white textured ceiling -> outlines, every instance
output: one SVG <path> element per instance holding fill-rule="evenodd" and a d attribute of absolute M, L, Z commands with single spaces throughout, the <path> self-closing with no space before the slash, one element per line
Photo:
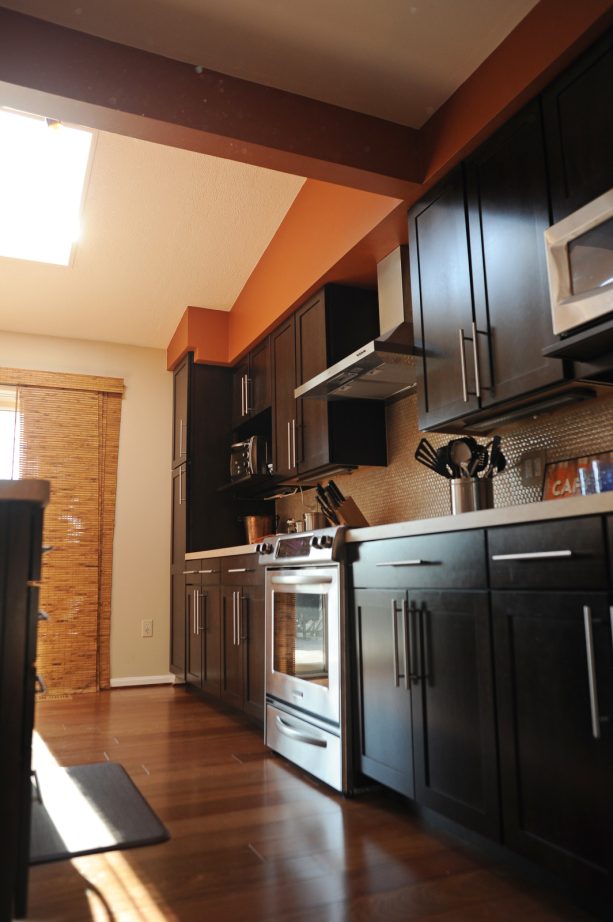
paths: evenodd
<path fill-rule="evenodd" d="M 73 266 L 62 267 L 0 257 L 0 329 L 166 348 L 187 305 L 229 311 L 305 180 L 294 176 L 97 131 L 91 174 L 85 200 L 82 238 L 76 248 Z"/>
<path fill-rule="evenodd" d="M 0 329 L 165 347 L 187 305 L 229 310 L 303 183 L 303 179 L 100 132 L 85 204 L 83 234 L 73 266 L 66 268 L 0 258 Z M 536 0 L 343 0 L 17 0 L 0 0 L 0 5 L 109 39 L 419 128 L 536 4 Z"/>
<path fill-rule="evenodd" d="M 0 0 L 0 5 L 99 36 L 241 78 L 272 86 L 414 127 L 420 127 L 536 4 L 537 0 L 329 0 L 50 0 Z"/>

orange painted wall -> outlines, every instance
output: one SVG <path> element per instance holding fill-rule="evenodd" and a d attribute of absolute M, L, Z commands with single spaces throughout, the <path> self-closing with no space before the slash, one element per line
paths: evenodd
<path fill-rule="evenodd" d="M 539 92 L 613 22 L 613 6 L 610 0 L 541 0 L 496 49 L 431 118 L 419 132 L 425 183 L 431 185 Z"/>
<path fill-rule="evenodd" d="M 234 305 L 230 316 L 229 337 L 229 355 L 233 358 L 245 351 L 253 341 L 318 287 L 326 273 L 351 249 L 398 206 L 401 200 L 312 180 L 307 180 Z"/>
<path fill-rule="evenodd" d="M 608 0 L 542 0 L 424 126 L 419 133 L 423 171 L 422 182 L 404 191 L 404 200 L 308 179 L 231 310 L 227 323 L 227 349 L 209 333 L 210 311 L 203 312 L 198 328 L 210 345 L 205 349 L 191 336 L 189 348 L 195 349 L 196 356 L 211 355 L 206 361 L 233 362 L 283 317 L 327 281 L 374 285 L 376 278 L 376 263 L 407 237 L 406 211 L 431 185 L 468 154 L 561 71 L 613 22 L 613 4 Z M 179 357 L 177 342 L 183 342 L 180 337 L 169 346 L 168 363 L 171 368 Z"/>

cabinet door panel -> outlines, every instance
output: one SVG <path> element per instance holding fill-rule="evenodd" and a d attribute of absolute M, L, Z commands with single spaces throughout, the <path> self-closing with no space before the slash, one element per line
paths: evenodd
<path fill-rule="evenodd" d="M 202 683 L 202 639 L 200 629 L 200 579 L 193 581 L 188 578 L 185 587 L 185 619 L 186 641 L 186 682 L 201 689 Z"/>
<path fill-rule="evenodd" d="M 543 97 L 549 167 L 551 179 L 553 220 L 557 222 L 613 186 L 613 107 L 611 103 L 611 88 L 613 84 L 613 32 L 609 32 L 547 89 Z"/>
<path fill-rule="evenodd" d="M 613 799 L 611 795 L 611 767 L 613 763 L 613 723 L 599 724 L 600 739 L 593 736 L 584 606 L 591 608 L 595 661 L 595 679 L 600 715 L 613 716 L 613 655 L 607 595 L 603 593 L 493 592 L 493 608 L 498 719 L 499 723 L 504 836 L 506 844 L 601 894 L 613 881 Z"/>
<path fill-rule="evenodd" d="M 222 601 L 221 646 L 221 698 L 229 704 L 237 708 L 242 708 L 242 696 L 243 677 L 241 647 L 238 642 L 238 630 L 236 600 L 236 593 L 241 591 L 231 588 L 222 587 L 221 596 Z"/>
<path fill-rule="evenodd" d="M 203 586 L 200 594 L 199 619 L 200 635 L 202 639 L 202 689 L 216 696 L 220 696 L 221 680 L 221 607 L 220 588 L 213 586 Z"/>
<path fill-rule="evenodd" d="M 403 624 L 402 607 L 406 599 L 405 592 L 366 589 L 355 591 L 355 610 L 359 685 L 359 715 L 360 737 L 359 766 L 365 774 L 410 797 L 414 796 L 411 696 L 404 679 L 406 666 L 404 651 L 407 647 Z"/>
<path fill-rule="evenodd" d="M 172 466 L 175 467 L 185 462 L 188 457 L 188 447 L 187 443 L 188 433 L 188 404 L 190 369 L 190 359 L 188 355 L 174 371 L 173 380 L 173 449 Z"/>
<path fill-rule="evenodd" d="M 516 397 L 563 379 L 562 360 L 542 357 L 542 349 L 554 341 L 545 256 L 544 233 L 549 224 L 549 206 L 544 144 L 539 101 L 535 100 L 479 150 L 467 163 L 467 183 L 474 289 L 482 388 L 481 405 L 486 406 Z"/>
<path fill-rule="evenodd" d="M 269 407 L 271 403 L 271 391 L 270 342 L 268 337 L 251 351 L 249 358 L 249 371 L 247 397 L 249 410 L 252 414 L 256 414 Z"/>
<path fill-rule="evenodd" d="M 421 803 L 481 833 L 499 837 L 499 808 L 493 685 L 488 596 L 486 592 L 425 592 L 416 590 L 408 594 L 413 619 L 420 624 L 420 665 L 413 686 L 413 703 L 416 799 Z"/>
<path fill-rule="evenodd" d="M 244 710 L 251 716 L 263 722 L 264 716 L 265 682 L 265 599 L 264 585 L 243 588 L 241 595 L 241 617 L 240 630 L 244 661 Z"/>
<path fill-rule="evenodd" d="M 271 343 L 273 362 L 273 461 L 275 474 L 283 476 L 294 472 L 293 448 L 294 444 L 294 428 L 296 424 L 296 402 L 294 398 L 295 380 L 295 351 L 293 317 L 288 322 L 283 324 L 272 334 Z"/>
<path fill-rule="evenodd" d="M 237 427 L 248 417 L 248 413 L 246 387 L 248 380 L 249 367 L 247 362 L 243 362 L 232 370 L 232 426 Z"/>
<path fill-rule="evenodd" d="M 423 357 L 417 368 L 420 429 L 431 429 L 478 408 L 478 400 L 474 395 L 463 400 L 460 336 L 460 329 L 469 337 L 473 318 L 470 261 L 464 195 L 463 168 L 458 168 L 409 212 L 409 238 L 412 306 L 417 344 L 423 349 Z M 468 391 L 474 393 L 475 383 L 472 353 L 466 343 L 466 371 Z"/>

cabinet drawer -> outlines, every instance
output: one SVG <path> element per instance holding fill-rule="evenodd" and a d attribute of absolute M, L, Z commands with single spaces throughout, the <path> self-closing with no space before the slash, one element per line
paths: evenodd
<path fill-rule="evenodd" d="M 264 582 L 264 569 L 259 566 L 258 561 L 258 556 L 255 554 L 247 554 L 243 555 L 231 556 L 221 559 L 222 581 L 224 585 L 257 585 Z"/>
<path fill-rule="evenodd" d="M 220 558 L 186 559 L 183 571 L 187 583 L 196 583 L 204 585 L 219 585 L 221 580 L 221 562 Z"/>
<path fill-rule="evenodd" d="M 353 553 L 353 582 L 355 587 L 376 588 L 469 588 L 478 589 L 487 587 L 487 575 L 484 531 L 476 530 L 366 542 L 357 546 Z"/>
<path fill-rule="evenodd" d="M 607 582 L 603 520 L 599 517 L 584 517 L 576 519 L 569 519 L 491 529 L 488 533 L 488 553 L 490 568 L 490 583 L 493 588 L 538 589 L 589 589 L 606 588 Z"/>

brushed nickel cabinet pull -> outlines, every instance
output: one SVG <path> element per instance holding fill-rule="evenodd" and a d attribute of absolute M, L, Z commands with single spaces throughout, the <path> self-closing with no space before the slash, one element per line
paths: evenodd
<path fill-rule="evenodd" d="M 480 369 L 478 350 L 478 342 L 477 338 L 478 332 L 476 323 L 473 321 L 471 325 L 473 348 L 473 357 L 475 372 L 475 390 L 477 398 L 480 398 L 481 394 Z"/>
<path fill-rule="evenodd" d="M 425 565 L 430 562 L 420 559 L 415 559 L 413 560 L 406 560 L 386 562 L 377 563 L 376 566 L 379 567 L 392 567 L 415 566 Z"/>
<path fill-rule="evenodd" d="M 459 328 L 459 337 L 460 355 L 462 384 L 463 400 L 466 404 L 468 401 L 468 388 L 467 379 L 466 362 L 464 345 L 465 339 L 464 328 Z"/>
<path fill-rule="evenodd" d="M 395 599 L 391 603 L 392 631 L 393 659 L 393 679 L 395 687 L 399 687 L 399 679 L 400 681 L 399 668 L 398 639 L 397 618 L 397 603 Z"/>
<path fill-rule="evenodd" d="M 515 560 L 528 560 L 564 558 L 569 558 L 573 556 L 573 551 L 568 548 L 563 550 L 533 552 L 502 554 L 492 555 L 491 559 L 494 561 Z"/>
<path fill-rule="evenodd" d="M 412 672 L 410 668 L 411 658 L 411 640 L 409 632 L 409 613 L 407 600 L 405 599 L 402 604 L 403 625 L 404 637 L 404 655 L 405 659 L 404 684 L 405 690 L 409 690 L 411 686 Z"/>
<path fill-rule="evenodd" d="M 598 740 L 601 735 L 598 694 L 597 687 L 593 634 L 592 615 L 591 608 L 584 604 L 583 610 L 587 665 L 592 731 L 593 737 Z"/>
<path fill-rule="evenodd" d="M 296 468 L 297 464 L 296 437 L 296 421 L 294 417 L 291 422 L 292 436 L 293 458 L 293 463 L 292 467 Z"/>
<path fill-rule="evenodd" d="M 226 573 L 239 573 L 254 572 L 256 568 L 229 568 Z M 206 571 L 209 572 L 218 572 L 216 571 Z"/>
<path fill-rule="evenodd" d="M 289 420 L 287 423 L 287 442 L 288 464 L 288 469 L 290 470 L 292 469 L 291 446 L 291 424 Z"/>
<path fill-rule="evenodd" d="M 184 575 L 194 575 L 199 573 L 199 571 L 195 570 L 186 570 L 181 572 Z"/>
<path fill-rule="evenodd" d="M 203 570 L 193 571 L 198 573 L 199 574 L 215 574 L 219 572 L 219 570 L 211 569 L 201 569 Z"/>

